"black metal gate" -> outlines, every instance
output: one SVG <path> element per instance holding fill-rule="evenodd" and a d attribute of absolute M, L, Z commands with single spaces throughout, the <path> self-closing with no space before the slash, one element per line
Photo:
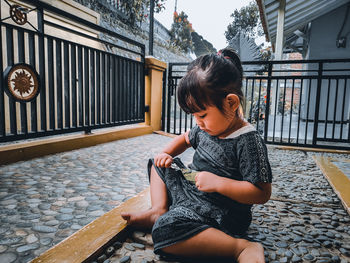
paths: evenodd
<path fill-rule="evenodd" d="M 243 89 L 246 101 L 243 110 L 245 118 L 254 125 L 267 143 L 284 145 L 340 149 L 350 149 L 350 59 L 332 60 L 300 60 L 257 62 L 243 62 L 244 74 Z M 179 134 L 186 131 L 195 125 L 194 118 L 180 109 L 177 103 L 176 92 L 177 85 L 186 71 L 187 63 L 171 63 L 168 70 L 167 83 L 164 87 L 163 98 L 163 130 L 170 133 Z"/>
<path fill-rule="evenodd" d="M 142 44 L 99 26 L 78 16 L 40 1 L 31 1 L 13 2 L 5 0 L 1 0 L 1 14 L 9 14 L 1 17 L 1 24 L 0 38 L 2 46 L 0 50 L 1 63 L 0 69 L 3 74 L 3 80 L 0 84 L 0 142 L 78 131 L 84 131 L 89 132 L 93 129 L 135 123 L 144 121 L 144 82 L 145 48 Z"/>

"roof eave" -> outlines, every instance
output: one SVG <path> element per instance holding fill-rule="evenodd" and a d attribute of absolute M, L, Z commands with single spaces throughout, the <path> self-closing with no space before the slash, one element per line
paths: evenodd
<path fill-rule="evenodd" d="M 265 18 L 265 13 L 264 6 L 262 2 L 264 0 L 256 0 L 257 5 L 258 5 L 260 17 L 263 29 L 265 34 L 265 38 L 267 42 L 270 42 L 270 38 L 268 29 L 266 21 L 267 21 L 266 16 Z"/>

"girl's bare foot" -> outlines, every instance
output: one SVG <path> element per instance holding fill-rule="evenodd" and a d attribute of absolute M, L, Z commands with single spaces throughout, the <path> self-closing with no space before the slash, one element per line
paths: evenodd
<path fill-rule="evenodd" d="M 139 212 L 132 212 L 134 213 L 126 212 L 122 212 L 121 215 L 123 219 L 127 221 L 128 224 L 136 227 L 147 228 L 152 228 L 152 227 L 160 215 L 161 215 L 168 211 L 164 209 L 149 208 L 151 209 L 145 211 Z"/>
<path fill-rule="evenodd" d="M 265 263 L 264 250 L 261 244 L 253 242 L 250 242 L 249 244 L 240 254 L 237 261 L 240 263 L 246 262 L 249 263 Z"/>

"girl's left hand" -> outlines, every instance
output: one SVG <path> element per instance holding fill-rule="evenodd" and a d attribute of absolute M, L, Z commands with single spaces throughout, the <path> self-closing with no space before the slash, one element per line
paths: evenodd
<path fill-rule="evenodd" d="M 218 182 L 219 182 L 220 177 L 212 173 L 204 171 L 200 172 L 199 171 L 195 177 L 196 186 L 198 190 L 205 192 L 216 192 Z"/>

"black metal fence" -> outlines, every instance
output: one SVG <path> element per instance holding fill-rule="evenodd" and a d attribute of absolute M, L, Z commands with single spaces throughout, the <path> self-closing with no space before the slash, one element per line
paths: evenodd
<path fill-rule="evenodd" d="M 144 81 L 145 49 L 144 45 L 103 28 L 76 15 L 40 1 L 24 1 L 19 4 L 5 0 L 1 0 L 1 13 L 9 15 L 1 18 L 1 29 L 0 34 L 1 44 L 0 57 L 4 58 L 0 64 L 0 69 L 3 73 L 3 80 L 0 84 L 0 142 L 78 131 L 84 131 L 89 132 L 94 129 L 133 123 L 143 122 L 145 109 L 144 100 Z M 106 41 L 102 39 L 111 39 L 116 41 Z"/>
<path fill-rule="evenodd" d="M 243 62 L 244 72 L 243 90 L 245 95 L 245 103 L 243 109 L 245 118 L 256 127 L 267 143 L 286 145 L 343 149 L 350 149 L 350 59 L 340 59 L 336 60 L 300 60 L 257 62 Z M 170 133 L 179 134 L 189 129 L 195 125 L 194 118 L 180 109 L 177 103 L 176 90 L 178 83 L 186 71 L 187 64 L 179 63 L 171 63 L 167 75 L 167 83 L 164 87 L 163 98 L 163 130 Z"/>

